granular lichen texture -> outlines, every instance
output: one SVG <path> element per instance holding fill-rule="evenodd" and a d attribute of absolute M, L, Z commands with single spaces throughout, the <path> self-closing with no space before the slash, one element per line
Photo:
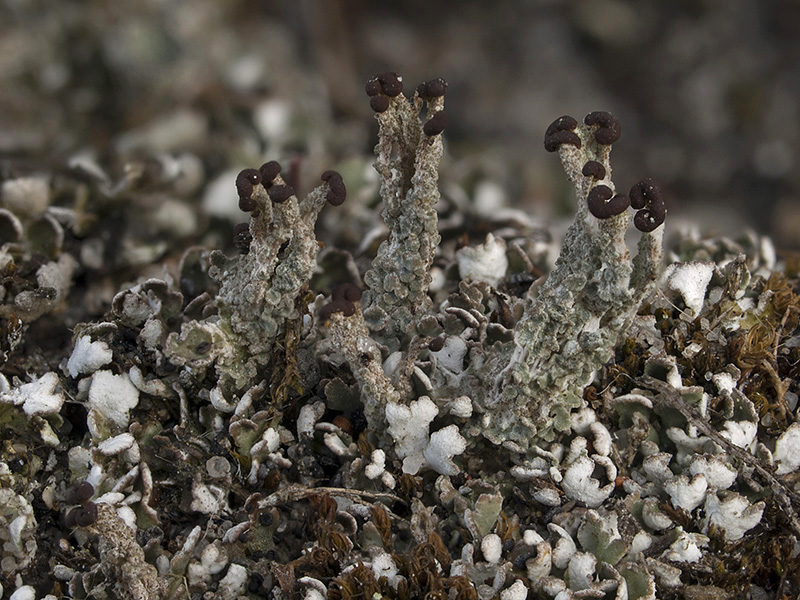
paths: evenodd
<path fill-rule="evenodd" d="M 733 240 L 680 231 L 664 249 L 665 194 L 653 178 L 612 182 L 611 147 L 625 141 L 619 121 L 606 111 L 556 119 L 545 131 L 544 150 L 556 153 L 574 190 L 575 218 L 559 241 L 518 212 L 490 215 L 470 205 L 475 171 L 460 179 L 444 168 L 447 82 L 437 77 L 412 88 L 391 70 L 369 78 L 364 89 L 378 125 L 374 181 L 364 174 L 372 159 L 329 160 L 310 176 L 301 161 L 240 149 L 226 158 L 229 169 L 207 185 L 214 216 L 181 223 L 197 236 L 155 243 L 135 227 L 122 232 L 113 262 L 103 263 L 116 219 L 136 219 L 157 201 L 174 198 L 167 214 L 187 216 L 179 197 L 198 193 L 180 174 L 199 173 L 200 157 L 131 156 L 119 183 L 95 162 L 40 178 L 18 177 L 1 168 L 0 427 L 0 596 L 22 599 L 352 600 L 357 598 L 507 600 L 750 598 L 775 599 L 800 595 L 800 279 L 797 259 L 780 259 L 768 238 L 748 233 Z M 69 324 L 70 344 L 46 336 L 62 320 Z M 209 242 L 231 239 L 224 251 Z"/>
<path fill-rule="evenodd" d="M 244 169 L 236 179 L 240 210 L 250 214 L 250 221 L 234 228 L 235 243 L 241 254 L 231 261 L 220 252 L 211 253 L 209 275 L 221 284 L 216 299 L 219 316 L 203 325 L 211 330 L 197 335 L 199 325 L 190 322 L 184 325 L 180 335 L 170 338 L 172 352 L 185 361 L 193 354 L 209 354 L 214 348 L 202 346 L 203 352 L 197 351 L 201 343 L 216 346 L 227 344 L 231 349 L 217 357 L 216 368 L 224 383 L 230 382 L 235 390 L 254 384 L 258 368 L 268 364 L 275 340 L 285 331 L 285 322 L 300 319 L 296 301 L 303 294 L 314 271 L 318 248 L 313 226 L 326 202 L 339 206 L 345 199 L 345 189 L 340 175 L 332 171 L 323 174 L 324 181 L 302 201 L 298 200 L 292 187 L 285 183 L 280 174 L 281 168 L 277 162 L 271 160 L 257 169 Z M 193 347 L 186 340 L 203 340 Z"/>
<path fill-rule="evenodd" d="M 431 280 L 430 271 L 440 238 L 437 228 L 436 205 L 439 199 L 438 168 L 443 150 L 441 135 L 447 120 L 443 107 L 446 84 L 440 79 L 421 84 L 410 102 L 402 93 L 402 78 L 394 73 L 383 73 L 370 80 L 366 87 L 379 124 L 379 142 L 375 149 L 376 159 L 375 168 L 380 176 L 380 193 L 383 204 L 382 216 L 389 230 L 388 239 L 382 243 L 365 278 L 369 291 L 366 301 L 365 315 L 376 334 L 377 340 L 395 350 L 415 333 L 420 319 L 430 313 L 432 304 L 427 292 Z M 424 108 L 427 113 L 424 122 L 419 115 Z"/>
<path fill-rule="evenodd" d="M 663 227 L 649 228 L 640 240 L 637 254 L 632 260 L 624 239 L 632 217 L 626 210 L 632 202 L 627 194 L 614 194 L 609 157 L 611 146 L 620 137 L 620 125 L 612 115 L 597 112 L 587 115 L 581 127 L 570 117 L 562 117 L 551 125 L 545 137 L 545 148 L 558 153 L 566 173 L 575 186 L 577 201 L 577 216 L 566 234 L 556 266 L 541 286 L 529 292 L 522 317 L 515 327 L 513 355 L 500 359 L 505 366 L 484 401 L 486 413 L 490 415 L 489 436 L 498 441 L 509 439 L 524 445 L 538 436 L 552 439 L 554 430 L 566 431 L 570 425 L 570 411 L 581 406 L 583 388 L 597 369 L 612 357 L 614 348 L 630 325 L 642 301 L 653 290 L 661 265 Z M 651 185 L 650 193 L 659 204 L 660 226 L 665 217 L 658 189 Z M 631 194 L 640 189 L 636 183 Z"/>

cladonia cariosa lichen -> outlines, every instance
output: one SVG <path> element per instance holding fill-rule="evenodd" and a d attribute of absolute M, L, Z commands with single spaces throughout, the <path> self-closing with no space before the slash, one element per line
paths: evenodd
<path fill-rule="evenodd" d="M 424 83 L 419 87 L 410 102 L 402 93 L 401 79 L 393 74 L 381 74 L 367 83 L 367 90 L 379 124 L 379 142 L 375 149 L 376 157 L 375 167 L 381 179 L 380 192 L 383 203 L 383 218 L 389 230 L 388 238 L 379 248 L 371 269 L 365 276 L 367 287 L 365 315 L 378 341 L 395 351 L 414 334 L 418 321 L 430 312 L 433 303 L 427 294 L 435 251 L 440 238 L 437 227 L 436 204 L 439 200 L 438 169 L 443 150 L 441 134 L 446 124 L 446 114 L 443 107 L 446 84 L 440 79 Z M 419 116 L 424 107 L 427 119 L 423 123 Z"/>
<path fill-rule="evenodd" d="M 523 299 L 508 299 L 522 315 L 503 319 L 506 339 L 493 343 L 489 338 L 490 312 L 509 307 L 485 281 L 463 282 L 460 292 L 435 309 L 428 291 L 435 252 L 440 238 L 437 227 L 438 175 L 446 117 L 443 107 L 446 84 L 441 78 L 421 84 L 409 99 L 402 92 L 402 78 L 387 72 L 367 81 L 366 90 L 380 127 L 375 166 L 379 175 L 383 214 L 388 233 L 364 278 L 367 290 L 352 299 L 334 298 L 317 321 L 330 324 L 331 337 L 358 381 L 369 426 L 380 435 L 385 430 L 387 406 L 417 398 L 415 379 L 424 378 L 424 393 L 437 401 L 468 395 L 480 414 L 480 433 L 494 443 L 509 441 L 524 447 L 569 428 L 569 412 L 580 406 L 582 389 L 594 371 L 612 356 L 613 349 L 655 282 L 662 256 L 661 245 L 665 211 L 658 187 L 650 179 L 636 183 L 629 194 L 614 194 L 609 157 L 611 146 L 620 136 L 619 122 L 607 112 L 590 113 L 581 126 L 571 117 L 561 117 L 546 131 L 545 148 L 557 152 L 577 194 L 577 216 L 566 236 L 555 269 Z M 199 347 L 212 356 L 224 390 L 241 390 L 263 378 L 275 342 L 288 320 L 299 320 L 298 303 L 313 274 L 318 247 L 312 227 L 327 198 L 334 205 L 344 200 L 344 186 L 340 175 L 328 171 L 322 184 L 301 202 L 281 178 L 278 164 L 270 161 L 257 170 L 245 169 L 236 180 L 242 210 L 252 213 L 249 225 L 238 226 L 235 233 L 242 255 L 229 261 L 220 252 L 212 253 L 210 275 L 221 283 L 216 300 L 219 314 L 202 322 L 189 322 L 169 338 L 168 351 L 174 363 L 195 361 Z M 640 209 L 633 220 L 643 233 L 636 256 L 632 260 L 624 239 L 631 220 L 627 207 Z M 490 237 L 485 251 L 469 259 L 489 261 L 504 248 Z M 442 366 L 422 375 L 413 364 L 423 354 Z M 384 361 L 390 354 L 396 369 L 388 374 Z"/>
<path fill-rule="evenodd" d="M 800 304 L 796 274 L 778 272 L 770 243 L 683 239 L 663 277 L 659 277 L 665 208 L 657 184 L 645 178 L 619 194 L 611 180 L 610 149 L 620 136 L 620 124 L 606 112 L 557 119 L 545 132 L 545 150 L 557 152 L 576 193 L 577 213 L 549 275 L 524 216 L 503 227 L 483 213 L 487 223 L 458 225 L 438 193 L 446 84 L 440 78 L 422 84 L 407 98 L 398 74 L 383 72 L 365 85 L 380 128 L 376 153 L 385 228 L 377 224 L 361 245 L 344 225 L 321 253 L 314 229 L 324 204 L 342 205 L 346 194 L 344 176 L 329 169 L 303 201 L 287 181 L 302 181 L 293 169 L 283 179 L 276 161 L 239 173 L 235 188 L 248 221 L 234 227 L 235 258 L 194 246 L 182 256 L 177 279 L 144 277 L 117 292 L 103 320 L 75 325 L 72 356 L 36 361 L 25 377 L 0 374 L 0 420 L 10 435 L 0 460 L 2 583 L 14 581 L 13 598 L 33 598 L 37 591 L 25 581 L 54 563 L 44 547 L 59 547 L 53 574 L 71 597 L 163 598 L 273 596 L 317 598 L 422 597 L 447 592 L 454 597 L 520 600 L 530 593 L 542 598 L 608 597 L 655 598 L 657 586 L 673 595 L 713 571 L 736 586 L 778 581 L 777 569 L 798 559 L 797 365 Z M 48 310 L 30 313 L 31 323 L 57 307 L 47 284 L 14 276 L 9 268 L 7 311 L 14 315 L 36 289 Z M 352 185 L 350 204 L 329 214 L 341 221 L 377 222 L 368 185 Z M 30 276 L 40 259 L 26 246 L 10 246 Z M 729 547 L 749 543 L 767 557 L 760 566 Z M 631 220 L 641 233 L 634 257 L 625 243 Z M 72 261 L 55 253 L 45 269 Z M 73 267 L 60 273 L 65 294 Z"/>
<path fill-rule="evenodd" d="M 323 183 L 301 201 L 297 199 L 294 189 L 283 181 L 277 161 L 270 161 L 257 169 L 246 169 L 239 174 L 236 184 L 240 209 L 251 214 L 249 224 L 243 224 L 235 229 L 235 241 L 241 255 L 231 260 L 220 252 L 212 252 L 209 275 L 221 284 L 216 300 L 219 315 L 203 323 L 187 322 L 179 335 L 170 336 L 167 349 L 174 362 L 185 363 L 202 354 L 216 354 L 216 369 L 223 381 L 232 381 L 234 389 L 240 390 L 255 382 L 259 370 L 269 362 L 274 342 L 283 331 L 286 320 L 299 320 L 298 301 L 307 286 L 316 265 L 318 246 L 313 227 L 324 204 L 340 205 L 345 199 L 345 187 L 340 175 L 332 170 L 323 173 Z"/>
<path fill-rule="evenodd" d="M 661 248 L 665 211 L 658 187 L 649 178 L 633 185 L 630 194 L 614 194 L 609 157 L 611 146 L 619 137 L 620 125 L 610 113 L 590 113 L 581 127 L 570 116 L 559 119 L 547 130 L 545 148 L 558 152 L 567 175 L 575 185 L 578 203 L 576 220 L 567 233 L 556 267 L 543 283 L 533 287 L 524 300 L 521 318 L 513 325 L 512 340 L 491 345 L 487 340 L 488 311 L 494 291 L 484 283 L 463 284 L 458 298 L 450 298 L 436 315 L 426 291 L 436 235 L 436 167 L 442 144 L 428 125 L 441 109 L 441 98 L 428 106 L 426 122 L 418 117 L 429 84 L 422 84 L 411 101 L 400 95 L 378 104 L 379 136 L 376 167 L 380 175 L 385 218 L 390 231 L 365 279 L 367 286 L 365 315 L 375 341 L 403 354 L 402 362 L 414 362 L 427 340 L 424 334 L 436 331 L 429 321 L 444 323 L 448 315 L 456 315 L 466 325 L 457 337 L 445 337 L 442 348 L 426 352 L 435 356 L 461 354 L 459 365 L 445 359 L 428 377 L 431 397 L 470 396 L 480 414 L 480 433 L 495 443 L 510 441 L 524 448 L 569 428 L 569 412 L 582 404 L 581 392 L 595 370 L 611 358 L 614 348 L 656 280 L 662 257 Z M 371 428 L 383 430 L 379 407 L 396 402 L 398 392 L 387 383 L 376 389 L 375 378 L 387 379 L 376 358 L 348 361 L 360 384 Z M 341 320 L 361 321 L 361 312 L 355 309 L 353 316 L 334 316 L 332 328 L 337 343 L 347 348 L 367 347 L 365 324 L 350 326 L 350 335 L 343 335 Z M 624 240 L 632 216 L 625 210 L 631 205 L 640 210 L 632 220 L 643 233 L 636 256 L 632 259 Z M 408 372 L 396 376 L 398 388 L 407 387 Z M 382 90 L 380 76 L 372 89 Z"/>
<path fill-rule="evenodd" d="M 643 299 L 653 288 L 661 265 L 664 210 L 659 190 L 649 179 L 634 185 L 629 194 L 615 194 L 609 159 L 611 144 L 619 138 L 620 126 L 611 114 L 589 113 L 581 127 L 570 117 L 563 117 L 552 124 L 544 140 L 547 150 L 557 150 L 565 171 L 576 188 L 577 215 L 564 240 L 556 266 L 541 286 L 532 288 L 526 299 L 524 314 L 515 327 L 513 350 L 511 358 L 501 353 L 500 364 L 506 365 L 496 379 L 492 390 L 484 399 L 486 412 L 490 415 L 489 435 L 497 441 L 510 439 L 525 446 L 532 437 L 552 438 L 553 430 L 569 429 L 569 412 L 581 405 L 582 388 L 590 381 L 592 373 L 612 357 L 614 348 L 629 325 Z M 633 221 L 642 232 L 636 255 L 632 260 L 624 239 L 632 217 L 626 210 L 629 204 L 640 209 Z"/>

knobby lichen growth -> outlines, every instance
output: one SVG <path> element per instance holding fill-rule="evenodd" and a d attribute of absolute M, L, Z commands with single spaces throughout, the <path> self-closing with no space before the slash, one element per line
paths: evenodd
<path fill-rule="evenodd" d="M 190 322 L 185 324 L 179 336 L 173 334 L 168 341 L 168 350 L 174 362 L 190 361 L 198 355 L 217 354 L 215 365 L 223 385 L 240 391 L 255 383 L 259 369 L 268 365 L 275 341 L 285 330 L 286 322 L 302 318 L 297 309 L 297 299 L 305 292 L 316 265 L 318 247 L 313 226 L 326 202 L 337 207 L 345 201 L 346 189 L 340 174 L 327 170 L 322 176 L 323 182 L 302 201 L 298 200 L 292 187 L 286 184 L 280 175 L 281 167 L 276 161 L 269 161 L 257 169 L 244 169 L 236 179 L 240 210 L 251 214 L 250 222 L 236 227 L 233 235 L 241 255 L 229 261 L 220 251 L 212 253 L 209 275 L 221 284 L 216 299 L 219 317 L 202 323 Z"/>
<path fill-rule="evenodd" d="M 438 169 L 443 150 L 441 135 L 447 122 L 443 106 L 447 85 L 442 78 L 426 82 L 418 87 L 410 102 L 402 93 L 402 79 L 396 73 L 385 73 L 367 81 L 366 90 L 379 124 L 379 142 L 375 149 L 376 158 L 375 167 L 381 179 L 380 193 L 383 204 L 383 218 L 389 230 L 389 237 L 381 246 L 365 278 L 369 291 L 365 299 L 365 314 L 378 341 L 395 351 L 416 332 L 420 319 L 430 313 L 432 302 L 428 295 L 431 268 L 440 238 L 437 227 L 436 205 L 439 199 Z M 419 115 L 424 109 L 426 114 L 424 122 Z"/>
<path fill-rule="evenodd" d="M 558 153 L 567 176 L 574 184 L 578 202 L 576 218 L 566 235 L 556 266 L 542 285 L 529 292 L 522 317 L 515 327 L 513 355 L 503 357 L 500 364 L 506 364 L 485 401 L 486 412 L 492 415 L 490 436 L 497 441 L 511 440 L 524 446 L 537 436 L 552 439 L 554 430 L 564 431 L 569 428 L 569 412 L 581 405 L 583 388 L 597 369 L 612 357 L 614 348 L 628 328 L 642 301 L 653 289 L 661 266 L 664 208 L 658 187 L 648 179 L 635 184 L 629 194 L 615 194 L 609 159 L 612 144 L 620 138 L 620 123 L 609 113 L 595 112 L 587 115 L 581 127 L 568 115 L 557 120 L 547 129 L 544 148 Z M 639 242 L 637 255 L 632 259 L 624 240 L 631 218 L 627 210 L 629 204 L 640 210 L 633 219 L 638 230 L 645 232 Z"/>
<path fill-rule="evenodd" d="M 614 194 L 609 157 L 611 146 L 620 136 L 620 124 L 611 114 L 600 112 L 588 114 L 582 127 L 571 117 L 561 117 L 547 129 L 545 148 L 559 153 L 566 173 L 576 187 L 578 214 L 564 241 L 556 267 L 544 283 L 528 294 L 511 343 L 485 345 L 485 333 L 478 333 L 480 360 L 468 357 L 456 391 L 471 397 L 482 414 L 481 433 L 495 443 L 510 441 L 524 447 L 568 429 L 570 412 L 582 404 L 582 390 L 594 371 L 612 357 L 614 347 L 631 322 L 644 297 L 653 289 L 662 259 L 661 249 L 665 211 L 659 189 L 650 179 L 634 184 L 629 195 Z M 393 74 L 383 74 L 366 83 L 380 126 L 376 168 L 381 177 L 381 194 L 390 238 L 382 244 L 366 277 L 366 324 L 357 310 L 352 317 L 337 317 L 334 338 L 348 350 L 348 363 L 359 381 L 370 427 L 378 432 L 385 428 L 379 414 L 400 398 L 380 365 L 376 342 L 402 354 L 398 361 L 410 364 L 417 358 L 423 323 L 431 333 L 430 268 L 438 238 L 435 204 L 438 199 L 437 166 L 441 154 L 440 125 L 430 126 L 440 114 L 445 87 L 439 79 L 420 85 L 411 103 L 400 94 L 401 86 Z M 636 258 L 632 260 L 624 240 L 631 218 L 626 209 L 632 204 L 639 210 L 633 221 L 644 232 Z M 407 374 L 399 371 L 397 386 L 408 389 Z M 355 321 L 345 336 L 339 323 L 343 319 Z M 418 116 L 424 100 L 428 102 L 426 121 Z M 431 380 L 438 383 L 443 375 L 434 369 Z M 370 325 L 375 342 L 366 334 Z"/>

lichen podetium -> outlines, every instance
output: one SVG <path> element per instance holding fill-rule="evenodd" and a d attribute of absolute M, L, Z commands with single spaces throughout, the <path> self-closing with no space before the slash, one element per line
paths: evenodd
<path fill-rule="evenodd" d="M 513 350 L 510 358 L 505 348 L 494 364 L 504 365 L 484 399 L 487 414 L 486 435 L 496 441 L 511 440 L 524 445 L 536 437 L 552 439 L 554 430 L 565 431 L 569 426 L 569 412 L 582 404 L 582 390 L 596 370 L 613 356 L 613 350 L 630 323 L 642 301 L 653 288 L 661 266 L 664 211 L 659 189 L 650 182 L 647 200 L 651 207 L 639 202 L 639 214 L 650 211 L 659 218 L 648 219 L 650 231 L 644 232 L 639 242 L 637 254 L 632 260 L 624 239 L 632 217 L 626 210 L 630 201 L 627 194 L 614 194 L 609 158 L 611 146 L 619 137 L 620 125 L 609 113 L 590 113 L 581 127 L 568 116 L 555 121 L 545 138 L 545 148 L 558 153 L 565 171 L 576 188 L 577 215 L 566 235 L 555 268 L 540 287 L 534 287 L 526 299 L 524 315 L 515 328 Z M 640 195 L 641 182 L 633 186 L 630 196 Z M 593 205 L 598 196 L 606 200 Z"/>

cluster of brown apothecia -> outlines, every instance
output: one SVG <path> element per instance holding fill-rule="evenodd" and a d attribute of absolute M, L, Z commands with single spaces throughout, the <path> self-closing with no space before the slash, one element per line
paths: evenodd
<path fill-rule="evenodd" d="M 377 113 L 382 113 L 388 110 L 392 99 L 400 96 L 403 90 L 402 77 L 394 72 L 386 72 L 375 75 L 366 82 L 365 90 L 370 99 L 370 106 Z M 447 82 L 441 77 L 419 84 L 416 89 L 417 95 L 423 100 L 430 101 L 444 96 L 448 86 Z M 441 134 L 447 126 L 447 116 L 444 110 L 438 110 L 423 124 L 423 133 L 429 137 Z"/>
<path fill-rule="evenodd" d="M 264 201 L 268 200 L 276 204 L 282 204 L 296 194 L 293 187 L 283 182 L 275 182 L 281 172 L 281 165 L 276 161 L 269 161 L 258 169 L 248 168 L 241 171 L 238 175 L 235 183 L 239 199 L 239 207 L 242 211 L 252 213 L 257 209 L 258 204 L 257 200 L 260 196 Z M 346 200 L 346 188 L 341 174 L 333 170 L 327 170 L 321 176 L 321 181 L 328 184 L 328 189 L 326 195 L 327 202 L 333 206 L 340 206 Z M 236 224 L 233 235 L 234 243 L 241 254 L 248 254 L 252 238 L 249 222 Z"/>
<path fill-rule="evenodd" d="M 81 527 L 86 527 L 92 524 L 97 520 L 98 512 L 97 505 L 91 499 L 95 492 L 94 488 L 88 481 L 82 481 L 72 486 L 66 493 L 65 499 L 67 503 L 77 505 L 69 510 L 65 516 L 65 524 L 68 528 Z"/>
<path fill-rule="evenodd" d="M 614 194 L 612 188 L 603 184 L 593 185 L 587 196 L 588 208 L 592 215 L 599 219 L 607 219 L 623 213 L 630 206 L 638 211 L 634 218 L 634 224 L 641 232 L 651 232 L 664 223 L 666 211 L 660 188 L 652 179 L 646 178 L 633 185 L 628 194 Z M 546 130 L 544 141 L 545 149 L 549 152 L 557 152 L 564 144 L 582 148 L 583 142 L 578 130 L 578 122 L 570 116 L 562 116 L 554 121 Z M 584 123 L 590 129 L 593 140 L 599 146 L 610 146 L 620 138 L 621 126 L 618 120 L 606 111 L 595 111 L 585 116 Z M 594 160 L 589 160 L 583 165 L 582 174 L 598 182 L 606 179 L 606 170 L 602 163 Z"/>
<path fill-rule="evenodd" d="M 356 310 L 356 304 L 361 300 L 362 294 L 361 290 L 355 284 L 347 282 L 337 286 L 332 290 L 331 297 L 331 301 L 320 310 L 319 314 L 320 320 L 326 320 L 334 313 L 342 313 L 346 316 L 352 316 Z"/>

